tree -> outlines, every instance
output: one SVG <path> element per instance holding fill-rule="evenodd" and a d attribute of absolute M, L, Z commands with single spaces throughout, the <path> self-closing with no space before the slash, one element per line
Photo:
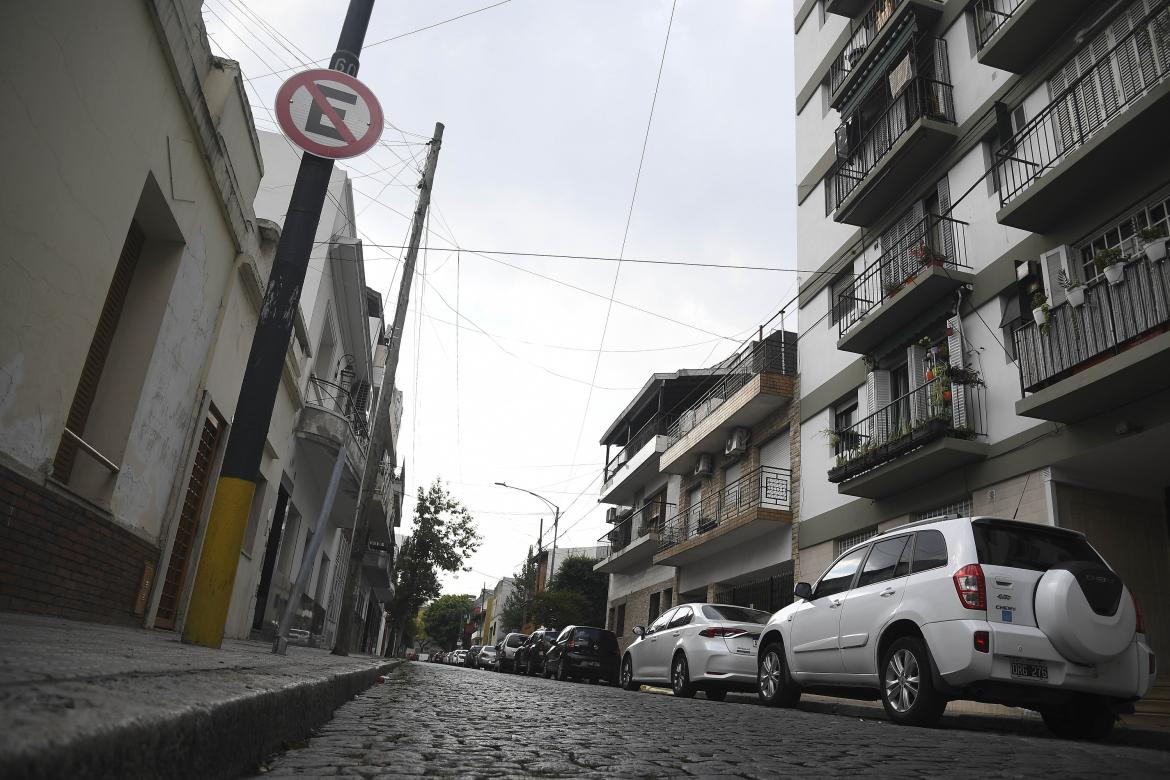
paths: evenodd
<path fill-rule="evenodd" d="M 535 625 L 559 628 L 569 625 L 597 625 L 588 619 L 590 607 L 585 598 L 579 593 L 569 590 L 546 590 L 534 595 L 530 608 L 532 620 Z"/>
<path fill-rule="evenodd" d="M 402 645 L 409 620 L 415 616 L 423 605 L 441 595 L 439 573 L 460 570 L 466 558 L 478 548 L 480 538 L 471 514 L 451 495 L 437 478 L 429 489 L 418 487 L 413 533 L 401 546 L 395 565 L 394 578 L 395 591 L 390 608 L 393 634 L 390 648 L 396 649 Z"/>
<path fill-rule="evenodd" d="M 559 621 L 548 625 L 564 626 L 570 623 L 604 627 L 608 595 L 608 575 L 593 570 L 598 559 L 581 556 L 569 556 L 561 563 L 549 586 L 549 591 L 563 591 L 579 595 L 583 601 L 580 615 L 571 621 Z"/>
<path fill-rule="evenodd" d="M 503 627 L 505 631 L 518 630 L 527 623 L 532 600 L 536 593 L 538 567 L 530 546 L 525 562 L 520 570 L 513 575 L 513 590 L 509 595 L 501 612 Z"/>
<path fill-rule="evenodd" d="M 449 650 L 454 648 L 467 622 L 474 603 L 473 597 L 469 595 L 443 595 L 430 604 L 423 613 L 422 622 L 425 632 L 443 648 Z"/>

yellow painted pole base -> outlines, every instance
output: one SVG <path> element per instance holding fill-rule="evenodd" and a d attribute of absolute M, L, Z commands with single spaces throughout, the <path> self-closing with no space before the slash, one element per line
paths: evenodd
<path fill-rule="evenodd" d="M 241 546 L 256 486 L 254 481 L 231 477 L 219 477 L 216 489 L 183 632 L 183 642 L 218 649 L 221 645 L 238 565 Z"/>

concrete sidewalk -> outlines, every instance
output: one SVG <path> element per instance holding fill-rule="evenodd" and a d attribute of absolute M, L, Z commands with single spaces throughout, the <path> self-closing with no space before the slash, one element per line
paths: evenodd
<path fill-rule="evenodd" d="M 284 742 L 299 739 L 329 718 L 335 708 L 374 683 L 400 662 L 366 656 L 336 657 L 323 650 L 290 646 L 288 656 L 274 656 L 266 643 L 227 640 L 219 651 L 181 644 L 176 634 L 0 612 L 0 777 L 120 776 L 233 776 L 255 767 Z"/>

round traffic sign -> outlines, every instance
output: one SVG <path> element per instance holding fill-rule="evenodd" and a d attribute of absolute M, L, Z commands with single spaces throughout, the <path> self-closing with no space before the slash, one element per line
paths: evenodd
<path fill-rule="evenodd" d="M 366 85 L 346 73 L 327 69 L 315 69 L 296 74 L 283 83 L 276 96 L 276 115 L 279 126 L 294 144 L 308 153 L 328 159 L 342 159 L 356 156 L 368 151 L 377 141 L 383 129 L 383 116 L 380 104 Z"/>

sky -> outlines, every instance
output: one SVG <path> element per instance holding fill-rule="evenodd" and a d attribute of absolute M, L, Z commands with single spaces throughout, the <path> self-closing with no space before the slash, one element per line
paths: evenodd
<path fill-rule="evenodd" d="M 400 532 L 409 533 L 416 489 L 440 478 L 475 517 L 483 542 L 462 571 L 444 577 L 444 593 L 474 593 L 517 570 L 545 518 L 545 546 L 552 544 L 551 511 L 537 498 L 493 485 L 499 480 L 540 494 L 561 507 L 559 547 L 593 546 L 608 527 L 598 497 L 604 453 L 600 436 L 652 373 L 707 366 L 731 354 L 796 293 L 792 0 L 376 0 L 358 76 L 378 97 L 389 124 L 377 148 L 342 165 L 353 178 L 357 226 L 365 245 L 367 284 L 383 293 L 391 320 L 417 182 L 435 122 L 445 123 L 428 228 L 411 293 L 397 385 L 406 395 L 398 458 L 407 464 L 406 515 Z M 273 100 L 282 81 L 312 61 L 323 67 L 336 44 L 346 5 L 342 0 L 204 0 L 203 15 L 214 53 L 241 62 L 257 129 L 274 131 Z M 497 252 L 523 252 L 696 262 L 787 269 L 764 271 L 529 257 Z M 785 325 L 796 330 L 796 306 L 790 306 Z"/>

